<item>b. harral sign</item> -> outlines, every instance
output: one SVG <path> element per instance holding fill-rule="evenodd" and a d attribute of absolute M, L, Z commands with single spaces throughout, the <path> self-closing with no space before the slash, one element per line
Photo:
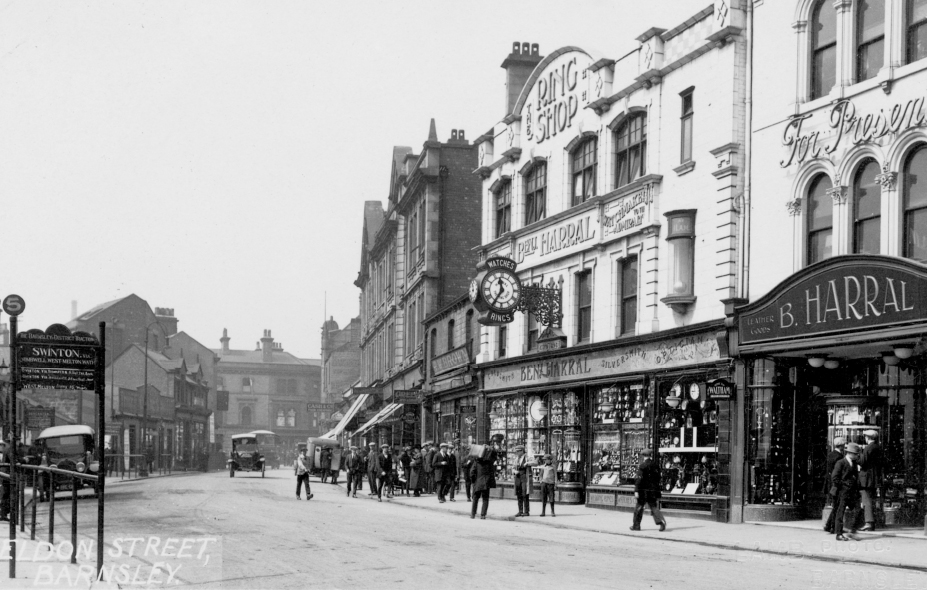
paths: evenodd
<path fill-rule="evenodd" d="M 803 269 L 776 287 L 768 294 L 756 302 L 737 310 L 740 346 L 777 341 L 844 333 L 858 334 L 876 329 L 924 323 L 927 312 L 927 267 L 906 260 L 879 256 L 850 255 L 836 257 Z"/>
<path fill-rule="evenodd" d="M 72 333 L 65 325 L 54 324 L 45 331 L 34 329 L 17 334 L 15 352 L 16 356 L 19 388 L 33 388 L 79 390 L 95 390 L 98 374 L 97 363 L 102 360 L 100 356 L 100 343 L 94 335 L 80 331 Z"/>

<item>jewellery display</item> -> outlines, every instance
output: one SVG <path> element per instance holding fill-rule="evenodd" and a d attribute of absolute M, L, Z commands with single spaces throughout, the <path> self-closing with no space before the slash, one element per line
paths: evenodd
<path fill-rule="evenodd" d="M 666 394 L 658 397 L 664 401 L 660 406 L 660 416 L 657 440 L 662 458 L 661 487 L 665 492 L 710 495 L 716 494 L 718 490 L 717 448 L 718 442 L 717 403 L 706 398 L 703 393 L 704 389 L 695 383 L 682 386 L 689 398 L 677 406 L 665 402 Z M 676 386 L 666 385 L 666 393 L 670 393 Z M 698 484 L 693 490 L 693 484 Z"/>
<path fill-rule="evenodd" d="M 594 404 L 593 411 L 592 483 L 596 485 L 624 485 L 633 484 L 636 478 L 640 451 L 646 448 L 652 448 L 652 428 L 650 424 L 652 394 L 643 381 L 612 385 L 597 389 L 591 398 Z"/>

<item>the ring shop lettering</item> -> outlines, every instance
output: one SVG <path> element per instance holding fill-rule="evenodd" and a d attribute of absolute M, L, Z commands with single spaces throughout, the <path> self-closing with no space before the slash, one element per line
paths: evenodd
<path fill-rule="evenodd" d="M 579 101 L 576 94 L 578 70 L 575 57 L 558 66 L 547 70 L 537 81 L 534 86 L 536 94 L 536 104 L 529 103 L 525 105 L 526 117 L 525 132 L 529 140 L 534 140 L 539 144 L 572 126 L 572 121 L 578 111 Z"/>

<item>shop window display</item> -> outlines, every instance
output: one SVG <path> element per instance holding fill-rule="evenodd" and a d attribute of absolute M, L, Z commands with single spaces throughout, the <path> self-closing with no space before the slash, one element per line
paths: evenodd
<path fill-rule="evenodd" d="M 747 419 L 749 451 L 748 490 L 750 504 L 799 504 L 803 498 L 795 495 L 793 456 L 794 388 L 789 386 L 789 379 L 783 367 L 768 359 L 757 359 L 752 362 L 751 373 L 750 400 Z"/>
<path fill-rule="evenodd" d="M 595 405 L 593 415 L 592 479 L 590 483 L 597 485 L 625 485 L 634 483 L 641 450 L 652 447 L 652 432 L 651 421 L 652 405 L 650 393 L 643 382 L 611 385 L 594 390 L 591 399 Z"/>
<path fill-rule="evenodd" d="M 490 436 L 502 439 L 502 451 L 498 456 L 497 471 L 502 481 L 512 481 L 514 476 L 510 459 L 514 457 L 514 446 L 524 445 L 528 457 L 539 462 L 543 455 L 551 453 L 558 471 L 558 480 L 562 482 L 578 482 L 583 469 L 581 420 L 582 416 L 581 396 L 570 390 L 558 390 L 530 395 L 521 394 L 494 399 L 489 405 Z"/>
<path fill-rule="evenodd" d="M 706 383 L 702 381 L 678 381 L 661 381 L 659 388 L 661 413 L 657 420 L 658 430 L 659 460 L 662 470 L 661 484 L 665 493 L 712 495 L 718 492 L 718 470 L 717 461 L 718 439 L 718 402 L 708 399 Z"/>

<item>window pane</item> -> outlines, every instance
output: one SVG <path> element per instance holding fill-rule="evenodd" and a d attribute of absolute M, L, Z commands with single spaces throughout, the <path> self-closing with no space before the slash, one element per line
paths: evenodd
<path fill-rule="evenodd" d="M 693 271 L 694 261 L 693 240 L 688 238 L 680 238 L 668 241 L 670 248 L 670 266 L 672 285 L 671 295 L 677 296 L 682 295 L 691 295 L 693 292 Z"/>
<path fill-rule="evenodd" d="M 591 289 L 591 273 L 584 273 L 579 276 L 579 306 L 586 306 L 591 305 L 592 292 Z"/>
<path fill-rule="evenodd" d="M 859 0 L 857 7 L 858 26 L 857 33 L 857 42 L 862 43 L 867 42 L 884 35 L 884 23 L 885 11 L 884 0 Z"/>
<path fill-rule="evenodd" d="M 922 59 L 927 56 L 927 22 L 909 28 L 908 35 L 907 59 L 909 63 Z"/>
<path fill-rule="evenodd" d="M 622 285 L 622 294 L 627 297 L 636 295 L 638 279 L 638 270 L 637 257 L 627 260 L 622 266 L 622 273 L 621 277 Z"/>
<path fill-rule="evenodd" d="M 829 177 L 825 176 L 820 176 L 814 183 L 809 193 L 808 212 L 808 230 L 815 230 L 832 227 L 832 217 L 833 201 L 826 191 L 832 188 L 832 184 Z"/>
<path fill-rule="evenodd" d="M 836 83 L 836 45 L 815 52 L 813 62 L 812 96 L 815 98 L 823 96 L 829 93 Z"/>
<path fill-rule="evenodd" d="M 856 176 L 854 188 L 855 214 L 855 220 L 859 220 L 879 216 L 881 212 L 881 186 L 875 181 L 880 172 L 878 165 L 874 160 L 861 167 Z"/>
<path fill-rule="evenodd" d="M 811 25 L 811 32 L 813 36 L 813 48 L 818 49 L 831 44 L 836 43 L 836 10 L 834 9 L 832 0 L 821 0 L 815 12 Z"/>
<path fill-rule="evenodd" d="M 629 182 L 628 177 L 627 165 L 628 155 L 626 150 L 617 155 L 616 175 L 617 179 L 617 186 L 622 186 Z"/>
<path fill-rule="evenodd" d="M 927 206 L 927 148 L 920 148 L 910 156 L 907 162 L 903 176 L 904 188 L 905 209 L 909 209 Z"/>
<path fill-rule="evenodd" d="M 579 319 L 579 330 L 578 335 L 580 340 L 584 341 L 589 339 L 591 334 L 591 308 L 584 308 L 580 310 Z"/>
<path fill-rule="evenodd" d="M 881 68 L 884 62 L 884 39 L 879 40 L 860 47 L 858 53 L 858 81 L 866 80 L 874 77 Z"/>
<path fill-rule="evenodd" d="M 907 0 L 907 21 L 908 25 L 913 25 L 923 20 L 927 20 L 927 0 Z"/>
<path fill-rule="evenodd" d="M 629 149 L 629 180 L 633 181 L 640 176 L 640 145 Z"/>
<path fill-rule="evenodd" d="M 637 297 L 633 297 L 624 300 L 622 304 L 622 334 L 634 332 L 636 324 L 637 310 Z"/>
<path fill-rule="evenodd" d="M 692 158 L 692 117 L 688 117 L 682 120 L 681 157 L 681 162 L 689 162 Z"/>
<path fill-rule="evenodd" d="M 863 254 L 880 254 L 880 218 L 876 217 L 864 221 L 858 222 L 855 227 L 855 252 Z"/>
<path fill-rule="evenodd" d="M 830 257 L 832 250 L 832 231 L 828 229 L 815 232 L 809 235 L 809 264 L 815 263 Z"/>
<path fill-rule="evenodd" d="M 920 209 L 906 213 L 905 218 L 905 256 L 912 259 L 920 261 L 927 261 L 927 209 Z"/>

